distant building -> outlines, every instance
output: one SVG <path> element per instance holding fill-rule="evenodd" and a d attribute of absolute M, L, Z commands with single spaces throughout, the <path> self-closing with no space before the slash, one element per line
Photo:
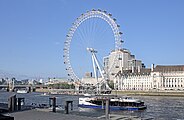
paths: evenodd
<path fill-rule="evenodd" d="M 152 73 L 153 79 L 153 89 L 168 90 L 184 90 L 184 65 L 179 65 L 167 66 L 160 65 L 156 66 Z"/>
<path fill-rule="evenodd" d="M 124 70 L 123 72 L 119 72 L 116 76 L 114 80 L 114 88 L 118 90 L 184 90 L 184 65 L 169 66 L 157 65 L 154 69 L 154 65 L 153 64 L 151 69 L 149 69 L 143 68 L 139 70 L 134 71 L 132 70 Z"/>
<path fill-rule="evenodd" d="M 98 80 L 94 77 L 93 77 L 91 72 L 87 72 L 83 78 L 81 80 L 82 83 L 86 85 L 96 85 L 99 80 L 100 82 L 102 80 L 101 76 L 99 79 L 98 77 Z"/>
<path fill-rule="evenodd" d="M 49 78 L 47 82 L 45 82 L 45 85 L 54 84 L 66 82 L 69 82 L 68 79 L 62 78 Z"/>

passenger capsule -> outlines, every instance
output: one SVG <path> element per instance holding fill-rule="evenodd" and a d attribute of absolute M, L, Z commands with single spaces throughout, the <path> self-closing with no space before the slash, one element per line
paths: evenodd
<path fill-rule="evenodd" d="M 119 34 L 124 34 L 121 32 L 119 32 Z"/>

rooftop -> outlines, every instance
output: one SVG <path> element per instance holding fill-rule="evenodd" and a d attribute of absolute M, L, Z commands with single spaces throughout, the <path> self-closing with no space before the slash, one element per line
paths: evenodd
<path fill-rule="evenodd" d="M 166 72 L 179 71 L 184 71 L 184 65 L 157 65 L 154 69 L 155 72 Z"/>

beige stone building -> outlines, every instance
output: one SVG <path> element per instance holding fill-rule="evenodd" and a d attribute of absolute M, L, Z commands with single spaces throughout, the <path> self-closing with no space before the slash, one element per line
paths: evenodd
<path fill-rule="evenodd" d="M 114 80 L 114 88 L 116 88 L 118 90 L 184 90 L 184 65 L 166 66 L 161 65 L 157 65 L 155 68 L 153 65 L 151 69 L 147 69 L 143 68 L 139 70 L 124 70 L 123 72 L 119 72 L 116 76 Z"/>

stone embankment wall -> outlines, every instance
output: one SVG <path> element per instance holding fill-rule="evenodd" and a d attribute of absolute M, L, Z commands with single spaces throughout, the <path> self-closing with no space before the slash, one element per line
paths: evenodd
<path fill-rule="evenodd" d="M 145 96 L 171 96 L 180 97 L 184 97 L 184 91 L 114 91 L 116 90 L 112 91 L 112 94 L 115 95 L 133 95 L 138 96 L 136 95 Z"/>

